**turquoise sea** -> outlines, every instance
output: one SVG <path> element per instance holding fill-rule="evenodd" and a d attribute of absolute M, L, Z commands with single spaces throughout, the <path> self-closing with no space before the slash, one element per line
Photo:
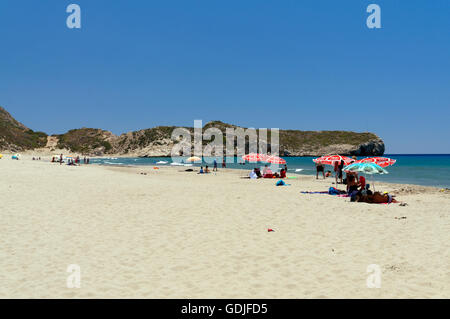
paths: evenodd
<path fill-rule="evenodd" d="M 380 181 L 441 187 L 450 187 L 450 154 L 386 154 L 382 156 L 397 159 L 396 164 L 385 169 L 390 173 L 386 175 L 373 176 L 375 181 Z M 165 161 L 169 163 L 161 165 L 170 165 L 172 162 L 171 158 L 163 157 L 141 158 L 123 158 L 106 158 L 99 158 L 91 159 L 91 163 L 107 165 L 140 165 L 155 166 L 156 162 L 161 161 Z M 285 157 L 288 168 L 288 173 L 296 173 L 312 175 L 316 174 L 314 163 L 312 161 L 313 157 Z M 227 168 L 232 168 L 249 170 L 257 166 L 263 166 L 263 163 L 247 163 L 244 165 L 237 163 L 237 159 L 233 158 L 233 163 L 227 163 Z M 201 165 L 211 165 L 212 159 L 208 158 L 209 163 L 204 163 Z M 221 166 L 221 159 L 218 159 L 219 170 Z M 328 166 L 326 170 L 332 170 L 332 166 Z M 194 164 L 194 166 L 200 166 L 200 164 Z M 359 160 L 364 157 L 358 157 Z M 295 171 L 301 169 L 301 171 Z"/>

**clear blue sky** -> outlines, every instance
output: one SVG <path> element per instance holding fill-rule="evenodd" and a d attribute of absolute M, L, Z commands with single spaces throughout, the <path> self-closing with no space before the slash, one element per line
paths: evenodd
<path fill-rule="evenodd" d="M 193 126 L 193 119 L 218 120 L 248 127 L 278 127 L 283 129 L 372 131 L 384 139 L 389 153 L 450 153 L 450 0 L 399 1 L 327 0 L 244 0 L 177 0 L 163 1 L 49 0 L 45 1 L 1 0 L 0 8 L 0 104 L 27 126 L 51 134 L 85 126 L 110 130 L 116 134 L 161 125 Z M 71 3 L 79 4 L 82 10 L 82 30 L 71 30 L 66 27 L 66 7 Z M 366 25 L 366 8 L 371 2 L 381 5 L 382 30 L 368 29 Z"/>

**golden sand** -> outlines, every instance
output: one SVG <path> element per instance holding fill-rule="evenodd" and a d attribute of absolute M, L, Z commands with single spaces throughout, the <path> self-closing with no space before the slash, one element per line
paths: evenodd
<path fill-rule="evenodd" d="M 91 165 L 76 167 L 49 163 L 47 158 L 33 162 L 28 156 L 16 162 L 5 156 L 0 162 L 1 179 L 0 188 L 0 298 L 322 298 L 450 298 L 450 195 L 433 188 L 377 183 L 377 189 L 398 193 L 397 199 L 406 202 L 408 206 L 353 203 L 347 198 L 319 194 L 307 195 L 299 191 L 322 191 L 330 188 L 333 178 L 317 181 L 311 175 L 287 180 L 292 186 L 276 187 L 274 180 L 257 180 L 239 179 L 247 172 L 239 170 L 220 170 L 217 174 L 199 175 L 180 168 L 165 167 L 155 171 L 152 167 L 132 168 L 115 168 Z M 67 266 L 77 264 L 81 270 L 81 288 L 67 288 Z M 377 264 L 381 270 L 381 288 L 367 288 L 367 266 Z"/>

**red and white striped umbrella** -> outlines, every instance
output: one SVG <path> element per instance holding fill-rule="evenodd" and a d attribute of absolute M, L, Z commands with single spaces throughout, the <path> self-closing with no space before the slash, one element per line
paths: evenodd
<path fill-rule="evenodd" d="M 392 165 L 393 165 L 397 162 L 395 161 L 397 160 L 384 157 L 373 157 L 369 158 L 365 158 L 358 161 L 356 162 L 365 163 L 374 163 L 384 168 L 385 167 Z"/>
<path fill-rule="evenodd" d="M 331 155 L 327 156 L 323 156 L 318 158 L 313 159 L 313 162 L 318 163 L 320 163 L 328 165 L 334 165 L 335 162 L 339 162 L 339 164 L 341 160 L 343 160 L 345 165 L 349 165 L 353 160 L 350 158 L 345 156 L 337 155 Z"/>
<path fill-rule="evenodd" d="M 242 156 L 242 159 L 246 161 L 253 162 L 264 162 L 269 157 L 265 154 L 249 153 L 251 154 L 249 154 Z"/>
<path fill-rule="evenodd" d="M 286 164 L 286 161 L 283 159 L 279 157 L 275 156 L 269 156 L 266 160 L 266 162 L 274 164 Z"/>

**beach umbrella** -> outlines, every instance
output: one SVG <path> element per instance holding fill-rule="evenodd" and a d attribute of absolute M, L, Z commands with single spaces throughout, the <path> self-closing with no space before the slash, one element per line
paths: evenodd
<path fill-rule="evenodd" d="M 193 162 L 199 161 L 203 160 L 199 157 L 195 156 L 191 157 L 190 157 L 185 161 L 189 162 Z"/>
<path fill-rule="evenodd" d="M 317 158 L 313 159 L 313 162 L 318 163 L 320 163 L 328 165 L 334 165 L 335 162 L 339 162 L 340 164 L 341 160 L 343 160 L 345 165 L 349 165 L 353 160 L 350 158 L 345 156 L 337 155 L 327 155 L 329 156 L 324 156 Z"/>
<path fill-rule="evenodd" d="M 385 169 L 378 165 L 373 163 L 361 163 L 357 162 L 347 166 L 342 169 L 346 172 L 359 172 L 371 175 L 378 174 L 387 174 L 389 173 Z M 373 181 L 372 179 L 373 187 L 374 185 Z M 375 186 L 374 189 L 375 191 Z"/>
<path fill-rule="evenodd" d="M 242 158 L 244 161 L 255 162 L 265 162 L 268 157 L 266 154 L 263 154 L 252 153 L 242 156 Z"/>
<path fill-rule="evenodd" d="M 343 170 L 346 172 L 361 172 L 372 175 L 373 174 L 388 174 L 388 173 L 385 169 L 378 165 L 373 163 L 360 163 L 358 162 L 344 167 Z"/>
<path fill-rule="evenodd" d="M 397 160 L 384 157 L 372 157 L 368 158 L 365 158 L 358 161 L 355 163 L 373 163 L 383 168 L 388 166 L 393 165 L 397 162 L 395 161 Z"/>
<path fill-rule="evenodd" d="M 283 159 L 279 157 L 275 156 L 269 156 L 268 158 L 267 156 L 266 162 L 274 164 L 286 164 L 286 160 Z"/>

